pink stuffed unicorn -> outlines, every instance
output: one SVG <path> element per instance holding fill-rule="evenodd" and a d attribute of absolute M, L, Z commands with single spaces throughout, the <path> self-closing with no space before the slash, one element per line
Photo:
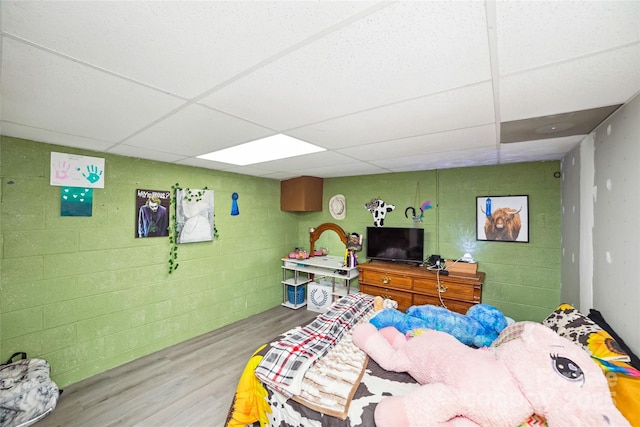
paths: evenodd
<path fill-rule="evenodd" d="M 545 417 L 549 426 L 591 426 L 596 427 L 631 426 L 612 403 L 606 379 L 601 370 L 585 351 L 540 323 L 518 322 L 504 329 L 492 346 L 478 349 L 466 346 L 449 334 L 433 330 L 426 330 L 409 340 L 392 326 L 379 330 L 369 323 L 358 324 L 353 333 L 353 341 L 385 370 L 409 373 L 421 386 L 405 396 L 391 396 L 383 398 L 375 410 L 376 427 L 481 426 L 515 427 L 535 413 Z"/>

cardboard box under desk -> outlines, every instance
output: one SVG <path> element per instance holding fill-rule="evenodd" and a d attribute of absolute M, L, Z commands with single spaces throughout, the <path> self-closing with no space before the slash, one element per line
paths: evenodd
<path fill-rule="evenodd" d="M 446 260 L 445 265 L 445 269 L 452 273 L 462 275 L 468 275 L 472 276 L 476 275 L 477 271 L 478 265 L 477 263 L 470 263 L 459 261 L 457 262 L 453 260 Z"/>

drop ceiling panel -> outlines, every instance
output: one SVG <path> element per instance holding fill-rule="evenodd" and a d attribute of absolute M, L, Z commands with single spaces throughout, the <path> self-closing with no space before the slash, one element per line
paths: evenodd
<path fill-rule="evenodd" d="M 2 80 L 0 87 L 2 94 L 1 104 L 3 120 L 67 134 L 114 142 L 118 141 L 140 127 L 167 113 L 182 102 L 176 98 L 144 87 L 39 49 L 25 45 L 3 36 L 2 53 Z"/>
<path fill-rule="evenodd" d="M 292 130 L 286 134 L 333 149 L 391 140 L 487 124 L 494 121 L 492 88 L 489 82 L 444 92 L 378 108 Z"/>
<path fill-rule="evenodd" d="M 209 1 L 201 2 L 69 2 L 55 1 L 51 2 L 4 2 L 2 21 L 6 32 L 93 65 L 187 98 L 192 98 L 234 76 L 257 63 L 370 6 L 372 2 L 228 2 Z"/>
<path fill-rule="evenodd" d="M 291 171 L 274 171 L 266 169 L 262 169 L 257 167 L 247 166 L 243 167 L 234 167 L 224 171 L 226 172 L 262 177 L 279 180 L 294 177 L 300 176 L 301 175 Z"/>
<path fill-rule="evenodd" d="M 537 2 L 527 1 L 497 1 L 496 6 L 499 61 L 501 76 L 566 60 L 570 58 L 577 58 L 638 42 L 640 37 L 640 1 L 620 1 L 616 2 L 598 1 L 571 2 L 567 1 Z"/>
<path fill-rule="evenodd" d="M 467 167 L 473 165 L 489 165 L 496 164 L 498 158 L 498 154 L 495 148 L 487 147 L 477 149 L 426 154 L 382 160 L 370 161 L 375 165 L 393 172 L 403 172 L 419 170 L 444 169 L 458 167 Z"/>
<path fill-rule="evenodd" d="M 128 145 L 121 144 L 116 147 L 109 150 L 108 153 L 126 156 L 166 162 L 176 162 L 184 158 L 184 156 L 173 153 L 164 152 L 157 149 L 150 150 Z"/>
<path fill-rule="evenodd" d="M 317 167 L 346 164 L 353 161 L 353 159 L 340 153 L 329 151 L 324 151 L 302 156 L 291 157 L 287 159 L 276 160 L 255 164 L 254 166 L 276 171 L 283 169 L 283 166 L 288 165 L 293 169 L 305 169 L 313 167 Z"/>
<path fill-rule="evenodd" d="M 52 144 L 97 151 L 105 151 L 113 144 L 110 142 L 102 141 L 89 138 L 66 134 L 22 125 L 4 121 L 0 121 L 0 126 L 1 134 L 34 141 L 47 141 Z"/>
<path fill-rule="evenodd" d="M 508 121 L 588 109 L 603 106 L 624 103 L 630 99 L 630 95 L 640 91 L 640 43 L 628 47 L 550 66 L 508 76 L 501 80 L 500 91 L 501 115 L 502 121 Z"/>
<path fill-rule="evenodd" d="M 351 147 L 338 150 L 340 153 L 366 161 L 370 161 L 408 157 L 414 155 L 430 154 L 444 152 L 451 152 L 457 150 L 465 150 L 483 147 L 495 148 L 495 125 L 490 125 L 456 130 L 372 144 L 356 147 Z"/>
<path fill-rule="evenodd" d="M 502 162 L 509 163 L 521 161 L 559 160 L 570 151 L 586 137 L 586 135 L 574 135 L 567 137 L 503 144 L 500 147 L 500 158 Z"/>
<path fill-rule="evenodd" d="M 240 142 L 246 142 L 272 135 L 274 131 L 217 111 L 198 105 L 190 105 L 128 139 L 125 144 L 145 149 L 155 149 L 169 153 L 193 156 L 204 154 L 234 145 Z"/>
<path fill-rule="evenodd" d="M 327 177 L 338 177 L 364 175 L 380 174 L 392 172 L 389 170 L 364 162 L 352 162 L 341 165 L 332 165 L 317 167 L 312 167 L 305 169 L 294 170 L 289 177 L 294 177 L 304 175 Z"/>
<path fill-rule="evenodd" d="M 236 168 L 248 168 L 248 166 L 238 167 L 234 165 L 218 162 L 201 159 L 194 157 L 189 157 L 175 162 L 179 164 L 192 166 L 197 167 L 226 171 Z"/>
<path fill-rule="evenodd" d="M 479 2 L 399 2 L 389 6 L 306 46 L 236 81 L 203 99 L 203 103 L 268 127 L 283 130 L 413 98 L 490 79 L 487 36 L 484 21 L 484 5 Z"/>
<path fill-rule="evenodd" d="M 0 81 L 3 134 L 56 144 L 276 179 L 309 174 L 332 177 L 561 158 L 562 150 L 573 148 L 574 140 L 545 140 L 499 145 L 496 121 L 511 122 L 625 103 L 640 93 L 640 2 L 636 1 L 485 1 L 455 2 L 415 1 L 385 2 L 325 1 L 167 2 L 1 2 L 2 38 Z M 330 152 L 244 167 L 205 161 L 192 156 L 280 132 L 326 147 Z"/>

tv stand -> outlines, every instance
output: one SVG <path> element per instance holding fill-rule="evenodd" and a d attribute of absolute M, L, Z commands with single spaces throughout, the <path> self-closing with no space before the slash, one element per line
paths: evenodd
<path fill-rule="evenodd" d="M 429 304 L 443 306 L 453 311 L 463 314 L 473 305 L 481 302 L 482 287 L 486 274 L 480 271 L 473 275 L 455 275 L 451 273 L 447 276 L 420 266 L 373 260 L 365 263 L 358 265 L 360 292 L 376 296 L 388 297 L 398 302 L 398 309 L 402 311 L 413 305 L 422 305 Z"/>

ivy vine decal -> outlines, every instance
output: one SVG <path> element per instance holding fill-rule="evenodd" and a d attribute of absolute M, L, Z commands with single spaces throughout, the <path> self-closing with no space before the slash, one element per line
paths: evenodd
<path fill-rule="evenodd" d="M 179 265 L 177 261 L 177 252 L 178 248 L 177 243 L 178 232 L 177 227 L 177 220 L 176 207 L 177 209 L 176 198 L 177 190 L 180 188 L 178 183 L 177 183 L 171 187 L 171 205 L 172 212 L 170 220 L 169 229 L 169 241 L 171 246 L 170 251 L 168 265 L 169 263 L 169 274 L 171 274 L 177 269 Z"/>
<path fill-rule="evenodd" d="M 184 189 L 185 190 L 185 194 L 184 199 L 190 202 L 194 201 L 197 202 L 201 201 L 205 191 L 208 187 L 204 187 L 204 188 L 200 190 L 196 193 L 192 193 L 192 192 L 193 191 L 188 188 Z"/>

